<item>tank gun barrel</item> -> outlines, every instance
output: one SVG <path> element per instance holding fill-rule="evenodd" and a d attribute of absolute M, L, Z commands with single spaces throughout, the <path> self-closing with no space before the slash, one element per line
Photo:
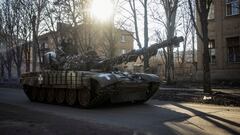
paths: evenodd
<path fill-rule="evenodd" d="M 139 56 L 144 55 L 145 51 L 148 53 L 149 58 L 157 54 L 158 50 L 158 49 L 170 46 L 177 47 L 179 47 L 179 43 L 183 41 L 184 40 L 183 37 L 174 37 L 174 38 L 167 40 L 162 41 L 164 42 L 158 43 L 152 44 L 152 45 L 146 48 L 142 48 L 137 50 L 133 50 L 125 54 L 115 57 L 111 59 L 107 59 L 100 62 L 99 64 L 102 65 L 116 65 L 124 63 L 132 62 L 136 61 Z"/>

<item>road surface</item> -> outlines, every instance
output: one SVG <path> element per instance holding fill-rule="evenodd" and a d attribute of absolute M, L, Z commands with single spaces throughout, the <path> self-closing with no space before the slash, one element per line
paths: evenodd
<path fill-rule="evenodd" d="M 151 100 L 143 105 L 113 105 L 105 107 L 101 107 L 89 110 L 77 107 L 73 107 L 30 102 L 24 94 L 22 90 L 18 89 L 0 88 L 0 135 L 23 134 L 32 134 L 36 135 L 44 134 L 48 135 L 63 134 L 86 134 L 90 135 L 103 134 L 116 135 L 120 134 L 139 135 L 156 135 L 163 134 L 161 135 L 188 134 L 214 134 L 219 135 L 224 134 L 240 134 L 240 108 L 234 107 L 228 107 L 209 105 L 196 104 L 186 103 L 166 102 L 155 100 Z"/>

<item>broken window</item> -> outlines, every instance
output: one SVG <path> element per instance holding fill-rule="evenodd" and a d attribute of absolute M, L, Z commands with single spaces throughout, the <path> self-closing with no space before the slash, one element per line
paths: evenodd
<path fill-rule="evenodd" d="M 213 40 L 209 40 L 209 45 L 208 46 L 209 50 L 210 62 L 211 63 L 216 63 L 216 53 L 215 49 L 216 51 L 215 46 L 215 41 Z"/>
<path fill-rule="evenodd" d="M 226 14 L 227 16 L 231 16 L 240 14 L 240 10 L 239 7 L 240 9 L 240 4 L 239 0 L 226 0 Z"/>
<path fill-rule="evenodd" d="M 228 55 L 228 62 L 231 63 L 235 63 L 240 62 L 240 42 L 239 37 L 230 37 L 232 38 L 227 38 L 226 41 L 227 41 Z"/>

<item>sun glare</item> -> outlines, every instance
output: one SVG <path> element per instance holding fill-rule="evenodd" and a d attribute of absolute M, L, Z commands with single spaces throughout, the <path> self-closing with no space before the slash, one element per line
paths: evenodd
<path fill-rule="evenodd" d="M 113 6 L 111 0 L 93 0 L 92 2 L 90 11 L 94 19 L 96 19 L 100 21 L 108 21 L 111 17 L 113 13 Z"/>

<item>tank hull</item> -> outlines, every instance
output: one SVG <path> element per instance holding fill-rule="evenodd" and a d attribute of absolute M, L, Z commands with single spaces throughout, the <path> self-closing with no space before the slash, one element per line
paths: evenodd
<path fill-rule="evenodd" d="M 69 105 L 79 104 L 84 107 L 88 108 L 97 106 L 106 102 L 116 103 L 129 102 L 144 102 L 151 98 L 158 89 L 159 85 L 159 79 L 156 75 L 148 74 L 124 74 L 119 72 L 117 73 L 103 73 L 84 71 L 46 71 L 48 70 L 40 72 L 34 72 L 22 74 L 21 79 L 21 83 L 26 94 L 31 101 L 35 101 L 49 103 L 56 103 L 63 104 L 67 103 Z"/>

